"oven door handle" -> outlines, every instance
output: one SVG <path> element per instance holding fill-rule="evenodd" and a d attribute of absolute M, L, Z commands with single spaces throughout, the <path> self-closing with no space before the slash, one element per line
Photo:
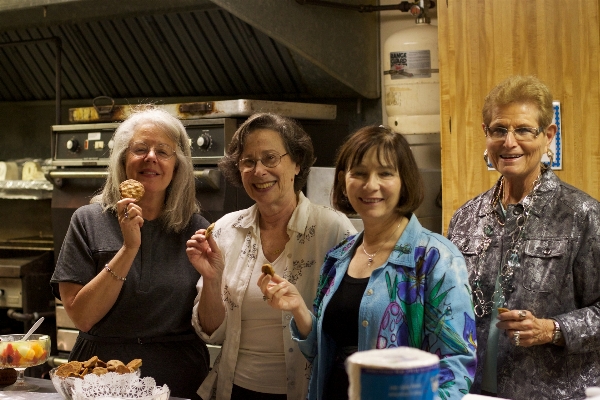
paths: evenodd
<path fill-rule="evenodd" d="M 74 171 L 52 170 L 47 173 L 47 176 L 51 182 L 57 179 L 81 179 L 106 178 L 108 174 L 106 170 L 98 171 Z M 194 174 L 197 184 L 201 188 L 213 190 L 217 190 L 220 189 L 221 183 L 221 174 L 219 170 L 207 168 L 207 169 L 194 170 Z"/>

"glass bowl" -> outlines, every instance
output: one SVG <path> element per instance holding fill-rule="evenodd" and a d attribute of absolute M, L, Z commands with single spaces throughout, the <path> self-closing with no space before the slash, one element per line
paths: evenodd
<path fill-rule="evenodd" d="M 34 334 L 24 341 L 22 340 L 23 334 L 15 335 L 0 335 L 0 368 L 25 368 L 39 365 L 45 363 L 49 355 L 51 342 L 49 335 L 39 334 Z"/>
<path fill-rule="evenodd" d="M 41 334 L 33 334 L 28 337 L 27 340 L 23 340 L 24 334 L 17 334 L 13 335 L 0 335 L 0 368 L 14 368 L 17 372 L 17 379 L 15 383 L 6 387 L 1 391 L 10 391 L 29 392 L 38 390 L 39 386 L 26 382 L 24 378 L 24 372 L 26 368 L 40 365 L 46 362 L 50 352 L 51 341 L 49 335 Z"/>
<path fill-rule="evenodd" d="M 50 378 L 57 392 L 66 400 L 73 400 L 73 393 L 75 386 L 75 381 L 82 378 L 72 377 L 61 377 L 56 374 L 58 367 L 49 371 Z M 139 377 L 140 377 L 142 371 L 138 368 L 137 370 L 132 373 Z"/>

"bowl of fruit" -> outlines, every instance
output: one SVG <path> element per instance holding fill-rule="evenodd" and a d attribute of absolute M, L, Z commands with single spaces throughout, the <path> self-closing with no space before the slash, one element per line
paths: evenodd
<path fill-rule="evenodd" d="M 40 388 L 35 385 L 26 383 L 24 379 L 24 369 L 45 363 L 50 353 L 50 349 L 51 343 L 49 335 L 41 334 L 33 334 L 23 341 L 24 334 L 16 334 L 14 335 L 0 335 L 0 368 L 14 368 L 18 373 L 16 382 L 2 390 L 4 391 L 34 391 Z"/>

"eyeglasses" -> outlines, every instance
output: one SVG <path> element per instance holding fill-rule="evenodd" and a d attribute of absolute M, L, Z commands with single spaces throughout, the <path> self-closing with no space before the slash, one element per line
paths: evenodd
<path fill-rule="evenodd" d="M 484 130 L 487 137 L 493 140 L 497 141 L 501 141 L 505 140 L 509 132 L 513 133 L 517 141 L 531 141 L 535 139 L 538 135 L 545 130 L 541 127 L 536 128 L 532 127 L 518 127 L 510 130 L 504 127 L 499 126 L 497 127 L 493 127 L 485 126 Z"/>
<path fill-rule="evenodd" d="M 265 167 L 269 168 L 273 168 L 279 165 L 282 157 L 288 155 L 288 153 L 281 155 L 276 152 L 268 152 L 264 154 L 262 158 L 257 159 L 249 158 L 244 158 L 238 161 L 238 167 L 241 172 L 250 172 L 254 170 L 259 160 Z"/>
<path fill-rule="evenodd" d="M 170 159 L 175 155 L 175 151 L 167 144 L 158 144 L 154 146 L 149 146 L 143 142 L 133 142 L 129 147 L 130 153 L 136 157 L 146 157 L 149 153 L 152 148 L 154 153 L 157 158 L 165 161 Z"/>

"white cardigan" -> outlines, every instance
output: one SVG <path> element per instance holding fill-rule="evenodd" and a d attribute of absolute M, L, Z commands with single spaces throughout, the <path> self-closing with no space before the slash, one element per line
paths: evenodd
<path fill-rule="evenodd" d="M 227 214 L 216 222 L 213 232 L 213 236 L 224 255 L 225 263 L 222 285 L 222 295 L 226 310 L 225 321 L 209 336 L 203 332 L 198 322 L 197 309 L 203 286 L 202 277 L 197 284 L 198 294 L 196 298 L 192 316 L 192 324 L 198 334 L 206 343 L 222 345 L 221 352 L 216 359 L 213 368 L 199 389 L 198 394 L 204 399 L 229 400 L 231 395 L 240 340 L 241 320 L 241 308 L 245 292 L 249 284 L 256 284 L 250 280 L 260 244 L 257 230 L 259 219 L 258 207 L 255 205 L 247 209 Z M 343 214 L 328 207 L 311 203 L 300 191 L 298 204 L 287 226 L 287 232 L 290 238 L 287 245 L 288 257 L 283 277 L 295 285 L 310 309 L 316 293 L 321 265 L 327 251 L 356 231 L 347 217 Z M 291 337 L 290 326 L 291 312 L 282 312 L 282 329 L 287 375 L 287 397 L 294 400 L 306 398 L 310 372 L 310 366 Z"/>

